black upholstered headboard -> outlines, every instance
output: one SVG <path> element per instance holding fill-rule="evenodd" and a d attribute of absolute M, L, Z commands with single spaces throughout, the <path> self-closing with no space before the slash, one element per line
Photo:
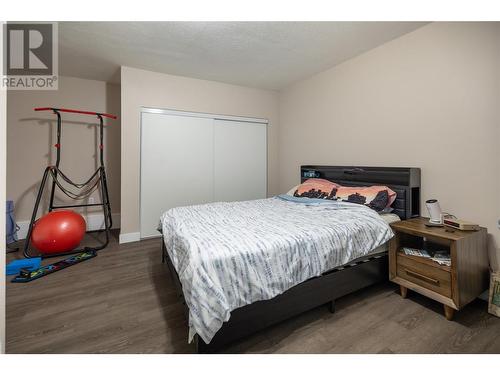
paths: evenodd
<path fill-rule="evenodd" d="M 420 216 L 420 168 L 390 167 L 370 167 L 348 166 L 325 166 L 305 165 L 301 167 L 301 182 L 313 177 L 325 179 L 346 186 L 359 186 L 384 185 L 396 192 L 397 196 L 395 202 L 390 206 L 394 209 L 393 213 L 397 214 L 402 220 L 417 216 Z"/>

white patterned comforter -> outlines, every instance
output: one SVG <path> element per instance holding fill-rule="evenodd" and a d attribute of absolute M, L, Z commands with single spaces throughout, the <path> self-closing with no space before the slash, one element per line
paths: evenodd
<path fill-rule="evenodd" d="M 161 222 L 166 248 L 181 282 L 186 302 L 189 308 L 189 343 L 196 333 L 208 344 L 224 322 L 229 320 L 231 312 L 237 308 L 257 301 L 270 299 L 300 283 L 368 253 L 389 240 L 394 235 L 389 226 L 376 212 L 365 206 L 349 203 L 281 196 L 267 199 L 237 202 L 223 202 L 174 208 L 162 214 Z"/>

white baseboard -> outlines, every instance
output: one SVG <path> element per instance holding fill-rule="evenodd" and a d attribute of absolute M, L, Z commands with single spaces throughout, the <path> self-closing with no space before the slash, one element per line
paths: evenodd
<path fill-rule="evenodd" d="M 122 244 L 127 243 L 141 241 L 140 232 L 132 232 L 130 233 L 124 233 L 119 235 L 119 243 Z"/>
<path fill-rule="evenodd" d="M 87 230 L 95 230 L 104 229 L 104 217 L 102 213 L 100 214 L 91 214 L 84 217 L 87 223 Z M 20 228 L 17 234 L 19 240 L 26 238 L 29 226 L 30 221 L 19 221 L 17 223 Z M 112 228 L 115 229 L 120 227 L 120 213 L 113 213 L 112 216 L 113 225 Z"/>

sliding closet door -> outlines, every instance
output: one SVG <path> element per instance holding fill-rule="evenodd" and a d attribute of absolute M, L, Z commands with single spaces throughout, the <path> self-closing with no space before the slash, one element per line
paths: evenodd
<path fill-rule="evenodd" d="M 141 134 L 141 238 L 158 235 L 157 228 L 161 214 L 171 208 L 181 206 L 212 202 L 214 197 L 213 168 L 214 161 L 213 134 L 213 119 L 152 113 L 142 113 Z"/>
<path fill-rule="evenodd" d="M 214 124 L 214 201 L 235 201 L 265 198 L 267 194 L 267 124 L 224 120 L 215 119 Z"/>

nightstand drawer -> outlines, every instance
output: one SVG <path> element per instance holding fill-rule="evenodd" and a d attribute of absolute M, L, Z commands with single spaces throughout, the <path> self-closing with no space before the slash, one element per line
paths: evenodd
<path fill-rule="evenodd" d="M 427 289 L 432 290 L 444 296 L 451 298 L 452 293 L 451 290 L 451 275 L 449 271 L 420 262 L 402 254 L 397 254 L 397 276 Z"/>

